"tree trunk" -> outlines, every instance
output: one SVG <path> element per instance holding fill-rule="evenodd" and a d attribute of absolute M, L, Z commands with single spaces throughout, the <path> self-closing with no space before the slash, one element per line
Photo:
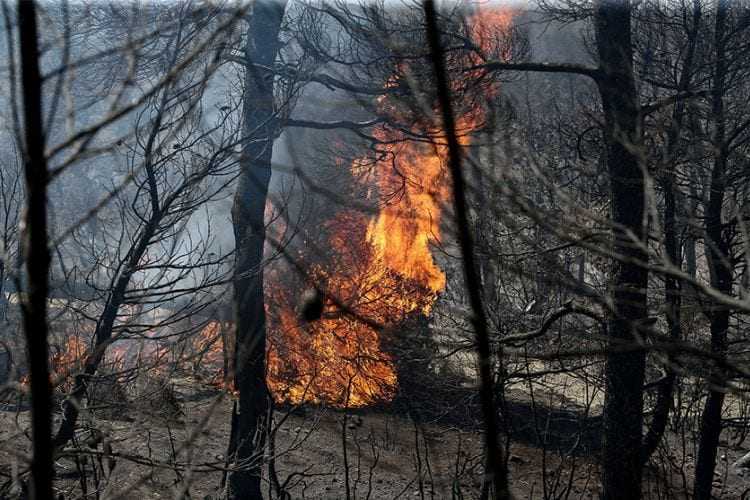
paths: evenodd
<path fill-rule="evenodd" d="M 164 215 L 169 210 L 168 205 L 163 209 L 160 205 L 160 196 L 156 174 L 154 170 L 153 157 L 157 137 L 160 130 L 170 89 L 164 89 L 157 115 L 152 125 L 144 151 L 144 170 L 146 177 L 148 200 L 151 210 L 149 217 L 141 227 L 135 240 L 126 254 L 118 275 L 113 279 L 104 308 L 97 321 L 94 335 L 95 343 L 92 351 L 86 358 L 82 372 L 75 376 L 73 389 L 63 404 L 63 417 L 53 442 L 55 449 L 61 449 L 73 438 L 83 399 L 86 395 L 89 380 L 95 375 L 112 341 L 112 335 L 119 311 L 126 299 L 126 293 L 132 278 L 157 231 Z M 178 51 L 175 47 L 175 58 Z"/>
<path fill-rule="evenodd" d="M 508 482 L 507 462 L 504 450 L 499 441 L 499 426 L 493 376 L 491 363 L 492 355 L 487 318 L 475 254 L 475 241 L 470 229 L 466 181 L 463 175 L 461 149 L 457 137 L 447 72 L 445 66 L 443 48 L 441 44 L 434 2 L 430 0 L 424 0 L 424 6 L 426 32 L 435 76 L 437 95 L 440 104 L 443 126 L 448 147 L 448 163 L 452 184 L 453 205 L 455 213 L 458 240 L 460 248 L 464 280 L 472 312 L 472 325 L 474 329 L 479 367 L 479 393 L 484 424 L 484 440 L 486 455 L 486 475 L 491 475 L 495 498 L 499 500 L 511 498 Z M 502 351 L 498 348 L 497 359 L 502 360 Z M 502 376 L 502 361 L 498 368 Z"/>
<path fill-rule="evenodd" d="M 604 408 L 604 438 L 602 458 L 604 500 L 624 500 L 641 498 L 641 454 L 645 353 L 638 329 L 647 312 L 646 301 L 647 271 L 639 262 L 646 262 L 647 256 L 626 232 L 641 241 L 644 236 L 644 178 L 640 159 L 642 138 L 639 122 L 639 107 L 632 66 L 631 9 L 629 2 L 601 2 L 595 4 L 595 28 L 601 75 L 598 81 L 605 119 L 607 166 L 610 174 L 613 230 L 613 250 L 622 257 L 614 261 L 611 281 L 613 312 L 608 321 L 609 344 L 605 370 L 606 392 Z"/>
<path fill-rule="evenodd" d="M 138 243 L 134 246 L 122 273 L 118 276 L 112 289 L 108 295 L 104 310 L 98 320 L 94 336 L 95 342 L 93 350 L 85 359 L 83 370 L 75 376 L 73 389 L 62 405 L 63 417 L 53 442 L 55 449 L 61 449 L 73 438 L 82 403 L 87 391 L 89 379 L 95 375 L 106 353 L 106 349 L 112 342 L 112 335 L 114 326 L 119 310 L 125 300 L 125 295 L 131 279 L 138 262 L 145 253 L 153 235 L 160 216 L 156 215 L 157 219 L 152 218 L 139 235 Z"/>
<path fill-rule="evenodd" d="M 18 25 L 22 73 L 25 142 L 24 157 L 26 188 L 26 201 L 25 228 L 23 251 L 26 268 L 27 296 L 22 303 L 23 322 L 30 375 L 32 414 L 32 443 L 33 455 L 31 465 L 32 478 L 31 499 L 52 499 L 53 459 L 51 441 L 51 386 L 49 381 L 47 303 L 50 256 L 47 239 L 47 189 L 48 175 L 46 159 L 44 154 L 45 146 L 44 127 L 42 120 L 42 79 L 40 75 L 35 1 L 19 0 L 18 5 Z"/>
<path fill-rule="evenodd" d="M 726 188 L 726 174 L 728 155 L 724 109 L 724 98 L 726 79 L 726 49 L 725 30 L 728 6 L 726 0 L 720 0 L 717 4 L 714 36 L 715 48 L 714 85 L 712 91 L 713 146 L 714 157 L 708 205 L 705 215 L 706 246 L 711 286 L 726 296 L 732 293 L 732 269 L 730 261 L 730 244 L 723 232 L 722 223 L 722 209 Z M 710 500 L 718 444 L 721 431 L 721 414 L 725 392 L 714 389 L 710 390 L 701 419 L 699 448 L 697 457 L 693 497 L 697 500 Z M 727 343 L 727 331 L 729 323 L 729 309 L 715 303 L 710 312 L 711 352 L 719 357 L 726 355 Z M 709 382 L 715 385 L 715 379 L 722 377 L 719 371 L 715 369 L 711 374 Z"/>
<path fill-rule="evenodd" d="M 232 210 L 232 218 L 236 245 L 234 287 L 236 342 L 234 366 L 236 388 L 239 392 L 239 401 L 232 419 L 232 437 L 233 469 L 228 477 L 227 499 L 262 500 L 261 479 L 265 426 L 268 407 L 268 391 L 265 378 L 266 324 L 264 305 L 262 263 L 265 235 L 264 214 L 271 171 L 272 149 L 277 126 L 274 113 L 274 81 L 272 75 L 257 66 L 271 66 L 275 61 L 279 48 L 278 35 L 285 8 L 285 2 L 270 2 L 255 3 L 249 16 L 244 62 L 246 66 L 243 111 L 243 143 L 240 161 L 241 170 Z"/>
<path fill-rule="evenodd" d="M 678 100 L 675 105 L 670 126 L 667 132 L 667 143 L 662 165 L 661 182 L 665 198 L 664 230 L 665 248 L 670 263 L 678 267 L 682 266 L 682 253 L 680 248 L 677 212 L 679 189 L 674 183 L 675 169 L 675 157 L 686 110 L 685 100 Z M 644 464 L 657 448 L 665 432 L 669 414 L 673 401 L 673 395 L 677 377 L 671 365 L 672 358 L 668 353 L 666 358 L 665 377 L 659 385 L 650 428 L 644 440 L 643 457 Z M 666 317 L 670 339 L 677 341 L 682 337 L 681 320 L 681 298 L 682 282 L 672 275 L 666 274 L 665 282 Z M 688 31 L 687 49 L 678 84 L 678 92 L 685 92 L 690 89 L 696 43 L 701 15 L 701 7 L 700 0 L 695 0 L 693 4 L 692 26 Z"/>

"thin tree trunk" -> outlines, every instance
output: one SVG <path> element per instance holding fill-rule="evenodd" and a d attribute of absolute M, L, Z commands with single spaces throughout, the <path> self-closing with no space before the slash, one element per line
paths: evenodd
<path fill-rule="evenodd" d="M 227 499 L 262 500 L 261 475 L 269 394 L 266 382 L 266 322 L 264 306 L 262 262 L 265 237 L 264 213 L 271 174 L 272 151 L 277 126 L 274 113 L 274 77 L 258 67 L 273 65 L 279 49 L 278 35 L 286 6 L 285 2 L 256 2 L 249 16 L 245 54 L 245 91 L 243 107 L 243 132 L 245 141 L 242 148 L 240 163 L 241 170 L 232 210 L 232 217 L 236 247 L 234 289 L 236 340 L 234 367 L 236 389 L 239 393 L 239 402 L 232 418 L 232 442 L 230 446 L 234 456 L 233 469 L 228 476 Z"/>
<path fill-rule="evenodd" d="M 31 497 L 35 499 L 52 499 L 53 458 L 51 442 L 51 388 L 49 379 L 47 303 L 50 256 L 47 233 L 47 205 L 46 192 L 48 177 L 46 159 L 44 155 L 45 141 L 42 117 L 42 83 L 39 67 L 39 52 L 35 2 L 28 0 L 19 0 L 18 5 L 18 28 L 20 40 L 25 136 L 24 160 L 26 185 L 26 226 L 23 250 L 25 259 L 28 294 L 22 309 L 24 330 L 30 374 L 32 413 L 32 442 L 33 455 L 31 467 L 32 477 Z"/>
<path fill-rule="evenodd" d="M 711 286 L 722 294 L 729 295 L 732 291 L 732 269 L 730 261 L 730 245 L 723 233 L 722 222 L 722 209 L 726 188 L 726 174 L 728 155 L 724 109 L 724 97 L 726 81 L 726 50 L 725 31 L 728 6 L 726 0 L 719 0 L 717 4 L 714 36 L 715 48 L 714 86 L 712 90 L 712 106 L 714 163 L 712 171 L 708 206 L 705 215 L 706 246 Z M 693 493 L 696 500 L 710 500 L 718 445 L 721 429 L 721 414 L 724 398 L 724 391 L 713 388 L 709 392 L 701 419 L 699 448 L 697 456 L 694 489 Z M 709 312 L 710 317 L 711 349 L 712 353 L 720 357 L 726 355 L 729 318 L 729 309 L 715 304 Z M 710 378 L 720 378 L 720 373 L 713 371 Z M 715 384 L 716 380 L 710 380 L 710 384 Z"/>
<path fill-rule="evenodd" d="M 153 154 L 157 137 L 160 130 L 169 92 L 168 88 L 164 90 L 156 118 L 151 128 L 145 149 L 144 167 L 151 210 L 149 218 L 140 230 L 136 239 L 126 255 L 119 274 L 114 280 L 102 313 L 98 319 L 95 330 L 95 342 L 93 350 L 86 358 L 82 372 L 76 375 L 72 391 L 63 404 L 63 418 L 54 440 L 55 449 L 59 449 L 66 445 L 73 437 L 81 406 L 87 390 L 89 380 L 97 371 L 112 340 L 113 329 L 119 310 L 126 298 L 126 293 L 132 278 L 158 229 L 165 212 L 169 211 L 169 203 L 164 210 L 160 205 L 159 192 L 153 164 Z M 177 53 L 177 48 L 175 48 L 175 58 Z"/>
<path fill-rule="evenodd" d="M 507 473 L 507 465 L 502 447 L 499 442 L 499 428 L 491 364 L 492 360 L 486 312 L 483 302 L 482 285 L 475 259 L 474 240 L 470 230 L 466 189 L 462 169 L 461 150 L 457 139 L 449 86 L 444 61 L 444 54 L 440 39 L 435 8 L 432 0 L 425 0 L 424 6 L 427 34 L 436 80 L 438 97 L 442 113 L 443 127 L 447 138 L 454 207 L 466 289 L 469 297 L 472 314 L 472 322 L 476 338 L 479 366 L 481 407 L 485 426 L 486 474 L 491 475 L 495 498 L 499 500 L 510 498 Z M 497 356 L 502 364 L 502 352 Z"/>
<path fill-rule="evenodd" d="M 640 498 L 642 473 L 641 453 L 645 356 L 638 328 L 647 311 L 646 297 L 647 271 L 639 262 L 647 262 L 647 256 L 627 233 L 642 241 L 644 236 L 644 182 L 640 154 L 642 135 L 639 124 L 639 107 L 632 66 L 631 7 L 629 2 L 609 2 L 601 0 L 595 4 L 595 28 L 601 75 L 598 82 L 605 118 L 607 164 L 610 176 L 613 231 L 613 250 L 622 257 L 614 261 L 611 281 L 613 312 L 608 321 L 609 344 L 605 370 L 604 436 L 602 462 L 604 500 L 627 500 Z"/>
<path fill-rule="evenodd" d="M 156 228 L 156 222 L 152 219 L 141 234 L 137 244 L 133 250 L 127 263 L 122 267 L 126 270 L 118 277 L 106 303 L 104 310 L 99 318 L 95 332 L 95 344 L 93 350 L 85 359 L 83 371 L 75 376 L 73 389 L 63 404 L 63 417 L 59 428 L 55 436 L 54 445 L 57 450 L 64 447 L 73 437 L 81 405 L 86 394 L 89 380 L 97 371 L 106 353 L 106 349 L 112 341 L 112 333 L 119 309 L 125 300 L 126 291 L 131 279 L 133 271 L 144 254 Z"/>
<path fill-rule="evenodd" d="M 671 264 L 682 267 L 682 254 L 679 241 L 679 229 L 677 221 L 677 200 L 679 193 L 674 181 L 675 169 L 675 156 L 686 109 L 686 102 L 680 99 L 675 105 L 671 123 L 667 133 L 667 148 L 663 159 L 661 183 L 663 187 L 665 198 L 664 233 L 666 252 Z M 669 413 L 673 403 L 673 395 L 677 377 L 671 365 L 672 357 L 667 355 L 666 374 L 658 388 L 657 397 L 649 430 L 644 440 L 643 451 L 643 462 L 647 462 L 659 445 L 666 429 Z M 665 278 L 666 317 L 670 339 L 677 341 L 682 337 L 681 320 L 681 298 L 682 282 L 668 273 Z M 692 26 L 688 32 L 688 44 L 678 84 L 678 92 L 685 92 L 690 89 L 694 58 L 701 15 L 701 7 L 700 0 L 695 0 L 693 4 Z"/>

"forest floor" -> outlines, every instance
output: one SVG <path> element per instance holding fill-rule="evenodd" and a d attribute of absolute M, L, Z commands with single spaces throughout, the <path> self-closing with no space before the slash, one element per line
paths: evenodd
<path fill-rule="evenodd" d="M 475 431 L 434 424 L 417 425 L 406 416 L 371 410 L 351 412 L 316 407 L 276 413 L 275 463 L 279 480 L 294 499 L 347 499 L 367 499 L 425 499 L 478 498 L 481 487 L 481 436 Z M 61 480 L 56 484 L 68 499 L 81 497 L 81 470 L 88 479 L 87 494 L 92 498 L 154 499 L 163 498 L 220 499 L 220 484 L 225 463 L 232 399 L 211 388 L 186 379 L 174 381 L 169 397 L 156 398 L 149 407 L 140 406 L 88 419 L 89 430 L 80 434 L 77 442 L 90 458 L 86 462 L 61 456 L 56 465 Z M 560 461 L 552 450 L 544 455 L 537 446 L 513 443 L 509 462 L 511 485 L 517 499 L 556 498 L 585 499 L 598 498 L 598 474 L 593 455 Z M 0 411 L 0 475 L 7 477 L 23 467 L 23 455 L 28 454 L 29 411 Z M 719 452 L 715 492 L 718 498 L 739 499 L 750 483 L 750 471 L 736 470 L 730 465 L 749 450 L 747 446 L 723 447 Z M 683 480 L 690 485 L 692 470 L 691 454 L 675 448 L 673 457 L 685 458 L 685 477 L 666 466 L 662 471 L 648 469 L 653 498 L 675 498 Z M 677 489 L 665 495 L 664 482 L 652 479 L 671 474 L 671 482 Z M 173 404 L 176 399 L 180 413 L 166 418 L 163 410 Z M 102 459 L 101 453 L 110 449 L 116 460 Z M 265 488 L 270 488 L 267 467 L 264 472 Z M 98 483 L 100 492 L 96 496 L 93 485 Z"/>

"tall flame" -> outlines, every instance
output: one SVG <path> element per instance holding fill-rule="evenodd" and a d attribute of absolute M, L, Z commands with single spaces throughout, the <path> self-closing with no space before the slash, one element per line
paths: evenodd
<path fill-rule="evenodd" d="M 396 167 L 381 163 L 376 166 L 380 175 L 377 182 L 381 198 L 397 196 L 398 202 L 385 204 L 376 217 L 368 224 L 367 239 L 374 249 L 377 261 L 435 293 L 445 288 L 445 275 L 434 260 L 430 247 L 432 242 L 439 241 L 441 210 L 440 206 L 445 186 L 443 163 L 445 158 L 444 152 L 425 145 L 411 142 L 403 142 L 389 148 L 396 159 Z M 377 131 L 378 139 L 385 140 L 388 132 Z M 429 313 L 430 303 L 423 312 Z"/>
<path fill-rule="evenodd" d="M 391 357 L 382 350 L 379 331 L 373 325 L 393 326 L 414 314 L 429 314 L 438 295 L 445 288 L 446 276 L 433 257 L 431 246 L 440 241 L 442 205 L 449 195 L 445 165 L 448 150 L 442 145 L 408 140 L 403 132 L 383 127 L 373 133 L 386 147 L 374 165 L 367 157 L 355 161 L 350 167 L 355 177 L 376 186 L 377 214 L 371 217 L 357 212 L 345 211 L 329 222 L 327 244 L 335 258 L 330 264 L 313 266 L 309 274 L 310 283 L 325 294 L 321 320 L 306 323 L 300 319 L 298 294 L 284 285 L 277 269 L 267 274 L 267 308 L 271 333 L 268 357 L 268 383 L 277 401 L 326 403 L 338 406 L 358 407 L 392 399 L 399 383 Z M 471 36 L 479 47 L 488 49 L 510 25 L 512 12 L 505 10 L 488 10 L 472 18 Z M 468 132 L 477 129 L 485 119 L 482 103 L 467 106 L 469 111 L 460 116 L 457 122 L 463 146 L 469 143 Z M 415 133 L 435 135 L 434 125 L 420 125 Z M 379 101 L 383 112 L 393 111 L 384 95 Z M 395 76 L 386 86 L 396 85 Z"/>

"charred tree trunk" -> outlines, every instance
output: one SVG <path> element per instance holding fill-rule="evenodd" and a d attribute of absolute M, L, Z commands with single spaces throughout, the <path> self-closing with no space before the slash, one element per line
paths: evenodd
<path fill-rule="evenodd" d="M 222 350 L 222 382 L 225 388 L 231 387 L 233 378 L 232 366 L 233 354 L 233 347 L 229 344 L 234 340 L 231 334 L 231 311 L 222 306 L 219 312 L 219 317 L 220 331 Z"/>
<path fill-rule="evenodd" d="M 667 132 L 667 144 L 662 165 L 663 172 L 660 179 L 665 197 L 664 231 L 665 249 L 671 264 L 681 268 L 683 259 L 680 247 L 677 213 L 679 190 L 674 181 L 677 148 L 686 110 L 686 102 L 680 99 L 675 105 L 670 126 Z M 659 385 L 650 428 L 644 440 L 643 451 L 643 462 L 647 462 L 658 446 L 665 432 L 677 377 L 671 365 L 672 357 L 668 354 L 666 359 L 665 376 Z M 665 282 L 666 317 L 670 339 L 676 341 L 682 337 L 681 316 L 682 282 L 672 275 L 666 274 Z M 680 93 L 688 91 L 691 86 L 691 79 L 701 14 L 701 5 L 699 0 L 695 0 L 693 4 L 692 25 L 688 32 L 687 49 L 677 89 Z"/>
<path fill-rule="evenodd" d="M 610 177 L 613 231 L 613 251 L 619 256 L 614 260 L 611 281 L 613 310 L 607 324 L 609 336 L 605 373 L 606 393 L 604 409 L 604 438 L 602 458 L 603 486 L 603 500 L 640 499 L 642 470 L 643 387 L 645 366 L 645 351 L 640 329 L 647 312 L 647 253 L 643 250 L 645 231 L 645 199 L 639 102 L 633 72 L 631 30 L 631 2 L 611 2 L 599 0 L 594 5 L 593 13 L 599 62 L 598 68 L 567 64 L 491 62 L 485 66 L 490 70 L 537 71 L 555 73 L 574 73 L 592 78 L 597 84 L 603 106 L 606 142 L 606 161 Z"/>
<path fill-rule="evenodd" d="M 73 438 L 82 403 L 87 391 L 89 380 L 96 374 L 109 346 L 113 340 L 113 331 L 119 311 L 125 300 L 133 275 L 137 270 L 142 259 L 160 228 L 164 214 L 168 213 L 173 196 L 165 203 L 164 208 L 160 204 L 160 195 L 153 163 L 154 151 L 158 134 L 162 127 L 163 115 L 168 100 L 169 88 L 162 90 L 161 103 L 156 117 L 152 125 L 144 151 L 145 188 L 151 209 L 149 217 L 139 231 L 135 240 L 125 256 L 118 274 L 113 278 L 103 311 L 97 321 L 94 334 L 94 348 L 86 358 L 82 372 L 76 375 L 72 391 L 63 404 L 63 418 L 54 439 L 54 445 L 56 449 L 62 448 Z"/>
<path fill-rule="evenodd" d="M 638 328 L 647 311 L 646 295 L 647 271 L 643 265 L 647 260 L 647 255 L 633 238 L 642 241 L 645 235 L 644 220 L 644 181 L 640 155 L 642 136 L 639 123 L 639 107 L 632 66 L 631 9 L 629 2 L 600 2 L 595 5 L 595 28 L 601 75 L 598 82 L 605 117 L 606 157 L 610 177 L 613 231 L 613 249 L 620 257 L 614 261 L 611 282 L 613 311 L 608 321 L 609 342 L 605 370 L 606 392 L 604 407 L 604 437 L 602 458 L 603 478 L 603 500 L 624 500 L 641 498 L 641 455 L 645 353 Z"/>
<path fill-rule="evenodd" d="M 63 418 L 54 439 L 54 447 L 59 449 L 65 446 L 73 437 L 80 410 L 83 400 L 86 395 L 89 381 L 96 373 L 106 353 L 106 349 L 112 342 L 112 335 L 114 326 L 119 310 L 126 298 L 126 292 L 131 280 L 134 270 L 145 253 L 157 227 L 159 216 L 157 212 L 140 234 L 136 244 L 131 250 L 127 263 L 123 266 L 123 270 L 116 280 L 114 286 L 109 294 L 104 310 L 98 320 L 95 331 L 95 344 L 93 350 L 85 359 L 83 371 L 75 376 L 73 390 L 63 404 Z M 150 177 L 153 178 L 153 171 L 147 167 Z"/>
<path fill-rule="evenodd" d="M 709 200 L 705 215 L 706 249 L 711 286 L 726 296 L 732 293 L 732 270 L 730 251 L 730 243 L 723 230 L 722 221 L 722 209 L 726 190 L 728 153 L 724 107 L 724 99 L 727 71 L 725 30 L 728 6 L 726 0 L 719 0 L 716 7 L 714 40 L 715 44 L 715 58 L 712 95 L 712 115 L 713 125 L 712 142 L 714 154 L 710 185 Z M 721 383 L 719 371 L 713 371 L 709 381 L 713 386 L 706 401 L 701 420 L 699 448 L 697 458 L 693 496 L 697 500 L 706 500 L 710 499 L 718 445 L 721 428 L 721 414 L 724 398 L 724 392 L 715 388 Z M 712 353 L 720 357 L 726 356 L 727 336 L 730 311 L 725 307 L 714 303 L 709 312 Z"/>
<path fill-rule="evenodd" d="M 285 9 L 285 2 L 265 1 L 256 3 L 249 15 L 244 63 L 246 67 L 243 112 L 243 143 L 240 161 L 241 170 L 232 210 L 232 218 L 236 245 L 234 287 L 236 338 L 234 368 L 236 388 L 239 392 L 239 401 L 232 418 L 232 440 L 230 450 L 234 457 L 234 468 L 228 476 L 227 499 L 262 500 L 261 485 L 262 463 L 269 393 L 266 383 L 266 322 L 264 306 L 262 264 L 265 235 L 264 214 L 271 171 L 272 150 L 277 128 L 274 110 L 274 79 L 271 73 L 262 69 L 273 65 L 279 49 L 278 35 Z"/>
<path fill-rule="evenodd" d="M 28 294 L 23 303 L 22 311 L 31 387 L 33 456 L 31 465 L 32 479 L 31 498 L 36 499 L 52 498 L 53 459 L 51 440 L 51 388 L 49 380 L 47 302 L 50 259 L 47 234 L 47 190 L 48 174 L 45 154 L 45 141 L 42 117 L 42 81 L 39 68 L 39 53 L 35 2 L 31 0 L 19 0 L 18 5 L 18 26 L 22 72 L 25 139 L 24 159 L 26 188 L 26 225 L 24 243 L 24 253 Z"/>
<path fill-rule="evenodd" d="M 486 465 L 485 474 L 491 477 L 495 498 L 499 500 L 510 499 L 506 456 L 498 436 L 500 428 L 498 418 L 492 370 L 492 358 L 487 317 L 475 253 L 474 237 L 470 229 L 466 182 L 463 171 L 461 149 L 457 138 L 449 82 L 444 60 L 444 50 L 441 44 L 436 12 L 433 0 L 424 0 L 426 32 L 435 76 L 437 95 L 442 113 L 442 123 L 446 136 L 449 154 L 448 161 L 452 184 L 453 205 L 455 209 L 457 230 L 466 290 L 468 294 L 472 315 L 471 320 L 475 335 L 479 367 L 479 393 L 484 426 L 485 461 Z M 498 352 L 498 359 L 502 360 L 502 352 Z"/>

